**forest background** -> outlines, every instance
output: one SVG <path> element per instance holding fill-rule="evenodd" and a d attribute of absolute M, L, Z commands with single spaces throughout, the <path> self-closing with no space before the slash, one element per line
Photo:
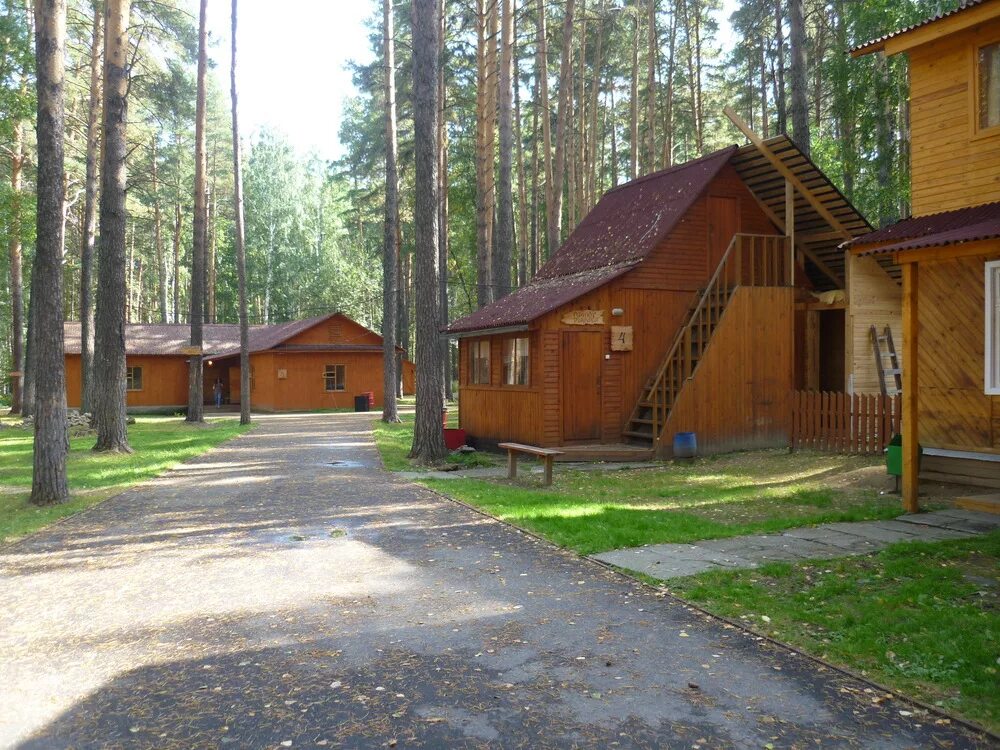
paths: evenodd
<path fill-rule="evenodd" d="M 874 225 L 889 223 L 908 212 L 907 78 L 904 58 L 849 58 L 850 47 L 956 5 L 925 0 L 748 0 L 722 5 L 718 0 L 445 0 L 442 22 L 441 233 L 447 285 L 446 317 L 452 320 L 526 282 L 607 189 L 743 139 L 721 112 L 729 104 L 763 137 L 788 131 Z M 305 153 L 279 130 L 263 128 L 251 133 L 244 148 L 248 298 L 251 323 L 277 322 L 339 310 L 378 331 L 383 320 L 382 267 L 386 149 L 383 2 L 369 0 L 368 61 L 349 65 L 355 92 L 339 104 L 340 124 L 326 123 L 334 147 Z M 192 236 L 197 8 L 188 0 L 135 0 L 132 5 L 128 131 L 127 312 L 130 322 L 188 322 Z M 26 332 L 14 326 L 14 306 L 28 304 L 35 231 L 34 61 L 30 4 L 20 0 L 0 0 L 0 279 L 0 372 L 10 372 L 14 337 Z M 79 319 L 87 138 L 92 56 L 101 49 L 91 0 L 69 0 L 64 197 L 63 306 L 66 319 Z M 208 321 L 237 322 L 231 130 L 224 76 L 212 74 L 208 92 Z M 410 1 L 393 3 L 400 181 L 399 339 L 408 350 L 413 339 L 413 129 Z M 328 97 L 324 69 L 275 58 L 285 76 L 306 77 L 316 97 Z M 509 132 L 504 132 L 502 70 L 514 71 Z M 495 229 L 507 205 L 513 216 L 513 243 L 508 248 Z M 225 72 L 224 40 L 216 39 L 209 56 Z M 503 32 L 508 3 L 512 12 L 509 36 Z M 247 48 L 244 58 L 267 53 Z"/>

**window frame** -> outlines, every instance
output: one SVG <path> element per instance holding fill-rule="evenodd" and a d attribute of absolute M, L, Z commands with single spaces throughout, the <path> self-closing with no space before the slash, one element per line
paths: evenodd
<path fill-rule="evenodd" d="M 323 378 L 323 389 L 325 393 L 340 393 L 346 391 L 346 366 L 343 364 L 329 364 L 324 365 Z M 335 387 L 330 389 L 329 385 L 332 379 Z"/>
<path fill-rule="evenodd" d="M 989 395 L 1000 395 L 1000 366 L 994 372 L 994 350 L 993 343 L 994 333 L 1000 333 L 1000 283 L 1000 260 L 985 262 L 984 355 L 984 394 Z"/>
<path fill-rule="evenodd" d="M 502 366 L 501 377 L 501 384 L 506 387 L 513 388 L 531 388 L 531 347 L 530 336 L 511 336 L 503 339 L 501 353 L 501 362 Z M 525 382 L 521 383 L 509 378 L 509 374 L 513 376 L 517 373 L 518 341 L 523 341 L 525 346 L 525 353 L 526 365 L 524 370 Z M 507 357 L 507 346 L 512 346 L 513 358 L 514 358 L 508 374 Z"/>
<path fill-rule="evenodd" d="M 984 48 L 996 46 L 1000 56 L 1000 36 L 973 41 L 971 48 L 971 71 L 972 85 L 969 87 L 972 95 L 971 130 L 973 139 L 987 138 L 1000 136 L 1000 120 L 996 124 L 983 127 L 981 123 L 980 98 L 981 87 L 980 76 L 980 53 Z"/>
<path fill-rule="evenodd" d="M 469 373 L 469 385 L 489 386 L 492 382 L 492 368 L 491 364 L 492 352 L 491 339 L 487 338 L 479 338 L 471 341 L 470 346 Z M 481 374 L 478 368 L 478 362 L 483 360 L 486 362 L 485 373 L 485 379 L 481 379 Z M 483 344 L 486 348 L 486 354 L 485 358 L 480 356 Z"/>
<path fill-rule="evenodd" d="M 131 365 L 126 367 L 126 392 L 143 392 L 143 367 Z M 136 379 L 132 371 L 138 371 L 138 387 L 135 387 Z"/>

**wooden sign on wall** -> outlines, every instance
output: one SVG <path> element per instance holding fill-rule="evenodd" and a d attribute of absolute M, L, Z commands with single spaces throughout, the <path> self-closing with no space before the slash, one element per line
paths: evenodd
<path fill-rule="evenodd" d="M 567 313 L 562 316 L 562 323 L 569 325 L 604 325 L 604 310 L 576 310 Z"/>
<path fill-rule="evenodd" d="M 611 351 L 633 351 L 633 326 L 611 326 Z"/>

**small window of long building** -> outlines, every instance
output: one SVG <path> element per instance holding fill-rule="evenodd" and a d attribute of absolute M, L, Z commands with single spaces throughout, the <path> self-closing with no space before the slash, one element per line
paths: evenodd
<path fill-rule="evenodd" d="M 345 365 L 326 365 L 323 376 L 324 378 L 324 386 L 326 391 L 344 391 L 346 387 L 345 378 Z"/>
<path fill-rule="evenodd" d="M 505 385 L 529 385 L 530 358 L 529 353 L 529 339 L 524 337 L 506 339 L 504 343 L 503 356 L 503 381 Z"/>
<path fill-rule="evenodd" d="M 141 391 L 143 388 L 142 367 L 126 367 L 126 375 L 127 391 Z"/>

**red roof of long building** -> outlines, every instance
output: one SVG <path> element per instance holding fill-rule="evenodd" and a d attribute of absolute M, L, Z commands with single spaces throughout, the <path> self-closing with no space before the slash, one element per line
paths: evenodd
<path fill-rule="evenodd" d="M 606 193 L 529 284 L 451 324 L 448 330 L 455 333 L 523 325 L 622 275 L 645 259 L 666 237 L 737 151 L 735 145 L 698 159 L 641 177 Z"/>
<path fill-rule="evenodd" d="M 856 238 L 845 245 L 852 246 L 879 244 L 877 247 L 869 247 L 860 252 L 864 255 L 881 254 L 943 246 L 1000 238 L 1000 201 L 977 206 L 906 219 L 884 228 Z"/>

